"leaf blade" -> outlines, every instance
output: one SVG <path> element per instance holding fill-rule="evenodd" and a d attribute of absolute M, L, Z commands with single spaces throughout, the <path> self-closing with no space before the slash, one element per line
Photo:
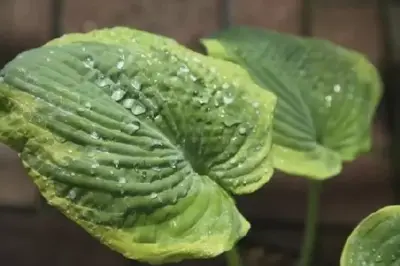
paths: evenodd
<path fill-rule="evenodd" d="M 0 140 L 10 144 L 21 143 L 20 153 L 25 166 L 47 200 L 105 244 L 128 257 L 152 263 L 173 262 L 188 258 L 212 257 L 230 249 L 249 229 L 249 224 L 237 209 L 231 195 L 249 193 L 259 188 L 270 179 L 273 169 L 269 155 L 271 147 L 271 119 L 276 100 L 275 96 L 247 82 L 246 73 L 232 64 L 199 55 L 183 48 L 176 43 L 138 31 L 119 28 L 101 30 L 85 35 L 71 35 L 20 55 L 2 70 L 3 80 L 0 84 L 0 100 L 11 101 L 11 106 L 0 120 Z M 258 109 L 253 109 L 252 102 L 259 101 Z M 137 42 L 127 44 L 136 35 Z M 261 117 L 258 112 L 271 115 Z M 233 77 L 238 80 L 234 85 Z"/>
<path fill-rule="evenodd" d="M 374 265 L 398 265 L 400 258 L 399 250 L 398 249 L 400 241 L 400 206 L 395 205 L 385 207 L 373 213 L 362 220 L 353 231 L 346 241 L 341 257 L 340 262 L 341 266 Z"/>
<path fill-rule="evenodd" d="M 238 26 L 231 28 L 201 40 L 209 55 L 238 64 L 248 71 L 254 82 L 261 87 L 276 94 L 278 98 L 277 108 L 274 121 L 273 149 L 274 157 L 274 166 L 287 173 L 318 179 L 325 179 L 337 175 L 341 170 L 343 161 L 353 160 L 360 154 L 369 150 L 371 145 L 370 128 L 374 112 L 381 96 L 381 82 L 375 67 L 363 56 L 358 53 L 319 39 L 303 38 L 255 28 Z"/>

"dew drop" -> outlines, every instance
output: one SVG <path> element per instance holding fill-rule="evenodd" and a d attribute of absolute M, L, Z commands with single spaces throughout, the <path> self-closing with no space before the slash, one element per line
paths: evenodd
<path fill-rule="evenodd" d="M 325 95 L 325 100 L 327 107 L 330 107 L 332 102 L 332 96 L 330 95 L 326 96 Z"/>
<path fill-rule="evenodd" d="M 107 85 L 111 83 L 106 79 L 107 78 L 102 77 L 100 78 L 96 81 L 96 84 L 101 87 L 105 87 Z"/>
<path fill-rule="evenodd" d="M 152 167 L 152 171 L 153 170 L 157 172 L 160 172 L 162 170 L 158 167 Z"/>
<path fill-rule="evenodd" d="M 142 114 L 146 112 L 146 108 L 140 104 L 136 104 L 136 105 L 132 107 L 131 111 L 134 115 L 138 115 Z"/>
<path fill-rule="evenodd" d="M 175 160 L 171 160 L 170 163 L 171 168 L 176 169 L 177 167 L 177 161 Z"/>
<path fill-rule="evenodd" d="M 157 140 L 153 141 L 152 142 L 150 148 L 153 150 L 157 148 L 161 148 L 163 147 L 163 143 L 161 141 Z"/>
<path fill-rule="evenodd" d="M 154 121 L 157 123 L 161 123 L 163 119 L 161 115 L 157 115 L 154 117 Z"/>
<path fill-rule="evenodd" d="M 226 127 L 231 127 L 235 125 L 240 123 L 241 122 L 237 119 L 233 117 L 226 117 L 223 122 Z"/>
<path fill-rule="evenodd" d="M 21 67 L 17 69 L 20 73 L 24 73 L 25 74 L 27 72 L 25 68 Z"/>
<path fill-rule="evenodd" d="M 193 75 L 190 75 L 190 79 L 193 81 L 196 81 L 197 79 L 198 78 Z"/>
<path fill-rule="evenodd" d="M 378 263 L 383 261 L 382 256 L 378 254 L 375 259 L 375 263 L 376 261 Z"/>
<path fill-rule="evenodd" d="M 134 103 L 134 99 L 132 99 L 128 98 L 128 99 L 123 100 L 122 104 L 124 108 L 125 107 L 127 109 L 133 108 L 132 107 Z"/>
<path fill-rule="evenodd" d="M 99 139 L 99 134 L 98 136 L 97 132 L 92 132 L 90 136 L 94 139 L 97 139 L 95 140 Z"/>
<path fill-rule="evenodd" d="M 201 95 L 203 96 L 195 97 L 193 99 L 198 102 L 202 105 L 207 104 L 209 101 L 209 97 L 206 95 Z"/>
<path fill-rule="evenodd" d="M 118 101 L 122 99 L 125 95 L 127 93 L 123 90 L 119 89 L 115 91 L 114 91 L 112 95 L 111 94 L 111 98 L 115 101 Z"/>
<path fill-rule="evenodd" d="M 157 198 L 158 194 L 157 196 L 157 193 L 154 192 L 150 194 L 150 198 L 154 199 Z"/>
<path fill-rule="evenodd" d="M 122 177 L 121 176 L 118 180 L 118 181 L 120 184 L 124 184 L 128 182 L 127 181 L 126 178 Z"/>
<path fill-rule="evenodd" d="M 94 61 L 91 57 L 87 57 L 84 61 L 83 63 L 86 68 L 93 68 L 94 66 Z"/>
<path fill-rule="evenodd" d="M 134 80 L 131 81 L 131 84 L 134 89 L 139 90 L 141 89 L 141 85 L 140 82 L 134 79 Z"/>
<path fill-rule="evenodd" d="M 174 227 L 177 227 L 177 222 L 174 220 L 173 219 L 171 223 L 172 227 L 176 228 Z"/>
<path fill-rule="evenodd" d="M 76 192 L 74 190 L 70 190 L 68 194 L 68 198 L 72 200 L 76 198 Z"/>
<path fill-rule="evenodd" d="M 177 74 L 178 75 L 182 75 L 188 73 L 189 73 L 189 69 L 185 66 L 182 66 L 178 69 Z"/>
<path fill-rule="evenodd" d="M 90 102 L 86 102 L 85 105 L 85 106 L 87 109 L 91 109 L 92 107 L 91 103 Z"/>
<path fill-rule="evenodd" d="M 219 171 L 218 170 L 215 174 L 217 178 L 222 178 L 223 176 L 223 172 Z"/>
<path fill-rule="evenodd" d="M 130 123 L 126 125 L 126 130 L 130 133 L 128 134 L 132 134 L 134 133 L 140 129 L 140 126 L 138 124 L 132 123 Z"/>
<path fill-rule="evenodd" d="M 121 70 L 124 66 L 125 62 L 122 60 L 118 62 L 116 66 L 117 68 L 117 69 Z"/>
<path fill-rule="evenodd" d="M 234 101 L 234 97 L 230 94 L 226 95 L 224 95 L 223 98 L 224 105 L 225 104 L 227 105 L 230 104 Z"/>
<path fill-rule="evenodd" d="M 116 168 L 119 168 L 119 160 L 115 159 L 114 158 L 113 162 Z"/>
<path fill-rule="evenodd" d="M 339 84 L 335 84 L 333 90 L 334 88 L 334 92 L 339 93 L 341 90 L 341 86 Z"/>
<path fill-rule="evenodd" d="M 238 134 L 245 135 L 247 131 L 245 127 L 240 127 L 238 131 L 240 133 Z"/>
<path fill-rule="evenodd" d="M 172 203 L 175 204 L 176 204 L 178 199 L 176 193 L 171 200 Z"/>

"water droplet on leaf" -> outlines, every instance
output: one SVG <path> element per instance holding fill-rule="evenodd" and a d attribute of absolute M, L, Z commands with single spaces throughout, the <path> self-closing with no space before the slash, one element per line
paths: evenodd
<path fill-rule="evenodd" d="M 131 112 L 135 115 L 139 115 L 145 113 L 146 111 L 145 107 L 140 104 L 134 104 L 136 105 L 132 107 Z"/>
<path fill-rule="evenodd" d="M 232 103 L 234 99 L 234 97 L 230 94 L 226 95 L 224 95 L 223 98 L 224 105 L 225 104 L 227 105 Z"/>
<path fill-rule="evenodd" d="M 114 158 L 113 162 L 116 168 L 119 168 L 119 160 L 115 159 Z"/>
<path fill-rule="evenodd" d="M 325 100 L 327 108 L 328 107 L 330 107 L 332 102 L 332 96 L 330 95 L 326 96 L 325 95 Z"/>
<path fill-rule="evenodd" d="M 118 89 L 115 91 L 114 91 L 112 95 L 111 94 L 111 98 L 115 101 L 118 101 L 122 99 L 125 96 L 126 92 L 124 90 Z"/>
<path fill-rule="evenodd" d="M 93 68 L 94 66 L 94 61 L 91 57 L 87 57 L 84 61 L 83 63 L 86 68 Z"/>
<path fill-rule="evenodd" d="M 140 128 L 139 124 L 134 123 L 130 123 L 126 125 L 126 128 L 129 133 L 132 134 L 139 130 Z"/>
<path fill-rule="evenodd" d="M 76 198 L 76 192 L 74 190 L 70 190 L 68 194 L 68 198 L 72 200 Z"/>
<path fill-rule="evenodd" d="M 235 125 L 240 123 L 241 121 L 240 122 L 237 118 L 229 116 L 227 117 L 225 117 L 223 121 L 224 125 L 228 127 L 231 127 Z"/>
<path fill-rule="evenodd" d="M 247 130 L 245 127 L 240 127 L 239 130 L 239 134 L 244 135 L 246 134 Z"/>
<path fill-rule="evenodd" d="M 188 70 L 187 66 L 182 66 L 178 69 L 177 74 L 178 76 L 183 75 L 187 73 L 189 73 L 189 68 Z"/>
<path fill-rule="evenodd" d="M 122 60 L 118 62 L 116 66 L 117 68 L 117 69 L 121 70 L 124 66 L 125 62 Z"/>
<path fill-rule="evenodd" d="M 175 227 L 173 228 L 177 227 L 177 222 L 174 220 L 172 220 L 171 223 L 172 227 Z"/>
<path fill-rule="evenodd" d="M 132 107 L 134 103 L 134 99 L 125 99 L 124 101 L 123 99 L 122 105 L 127 109 L 133 108 Z"/>
<path fill-rule="evenodd" d="M 99 139 L 99 134 L 98 136 L 97 132 L 92 132 L 91 135 L 92 138 L 95 139 Z"/>
<path fill-rule="evenodd" d="M 135 80 L 132 80 L 131 84 L 133 88 L 137 89 L 135 90 L 140 90 L 141 89 L 141 85 L 140 82 L 134 79 Z"/>

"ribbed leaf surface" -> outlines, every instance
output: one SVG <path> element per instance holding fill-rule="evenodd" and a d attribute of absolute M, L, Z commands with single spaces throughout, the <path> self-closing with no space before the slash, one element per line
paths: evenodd
<path fill-rule="evenodd" d="M 188 258 L 212 257 L 230 249 L 236 241 L 247 233 L 250 225 L 237 210 L 231 195 L 253 192 L 268 181 L 273 172 L 269 155 L 271 147 L 271 122 L 276 100 L 274 95 L 254 85 L 242 69 L 231 63 L 205 57 L 185 49 L 169 39 L 129 29 L 116 28 L 101 30 L 84 35 L 73 34 L 52 42 L 46 46 L 22 53 L 1 71 L 0 94 L 0 140 L 18 150 L 26 167 L 46 199 L 104 243 L 128 257 L 153 263 L 173 262 Z"/>
<path fill-rule="evenodd" d="M 343 266 L 363 266 L 367 265 L 380 266 L 395 266 L 400 265 L 400 206 L 396 205 L 385 207 L 372 214 L 367 217 L 356 227 L 347 240 L 341 256 L 340 265 Z"/>
<path fill-rule="evenodd" d="M 201 40 L 211 56 L 234 62 L 245 68 L 256 84 L 276 94 L 278 101 L 274 122 L 273 149 L 275 167 L 289 173 L 319 179 L 331 177 L 339 173 L 343 161 L 353 160 L 361 153 L 369 150 L 371 145 L 370 128 L 373 115 L 381 94 L 381 83 L 375 67 L 363 56 L 356 52 L 342 48 L 328 41 L 306 38 L 301 38 L 271 31 L 244 27 L 236 27 L 221 32 L 212 37 Z"/>

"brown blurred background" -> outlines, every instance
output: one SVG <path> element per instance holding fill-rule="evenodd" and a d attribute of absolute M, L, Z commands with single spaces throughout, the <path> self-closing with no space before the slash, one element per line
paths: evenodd
<path fill-rule="evenodd" d="M 328 39 L 366 54 L 382 73 L 385 84 L 385 100 L 378 115 L 373 129 L 374 145 L 372 152 L 347 165 L 342 174 L 326 182 L 322 197 L 321 220 L 315 265 L 338 265 L 339 254 L 347 236 L 356 223 L 366 215 L 385 205 L 398 203 L 400 196 L 397 183 L 397 140 L 391 137 L 397 135 L 397 88 L 400 84 L 398 72 L 400 33 L 391 27 L 400 21 L 399 1 L 357 0 L 158 0 L 63 0 L 0 0 L 0 68 L 20 52 L 43 44 L 50 39 L 64 33 L 89 30 L 106 26 L 125 25 L 169 36 L 192 48 L 198 49 L 198 39 L 229 24 L 243 24 L 263 27 L 300 35 L 312 35 Z M 103 265 L 116 266 L 137 264 L 105 248 L 79 228 L 44 203 L 22 168 L 17 156 L 4 146 L 0 146 L 0 265 L 21 266 Z M 245 259 L 245 265 L 292 265 L 300 245 L 305 208 L 307 182 L 303 179 L 277 174 L 267 186 L 253 195 L 239 198 L 239 207 L 253 224 L 252 232 L 241 244 Z M 225 265 L 219 258 L 207 261 L 186 262 L 181 265 Z"/>

